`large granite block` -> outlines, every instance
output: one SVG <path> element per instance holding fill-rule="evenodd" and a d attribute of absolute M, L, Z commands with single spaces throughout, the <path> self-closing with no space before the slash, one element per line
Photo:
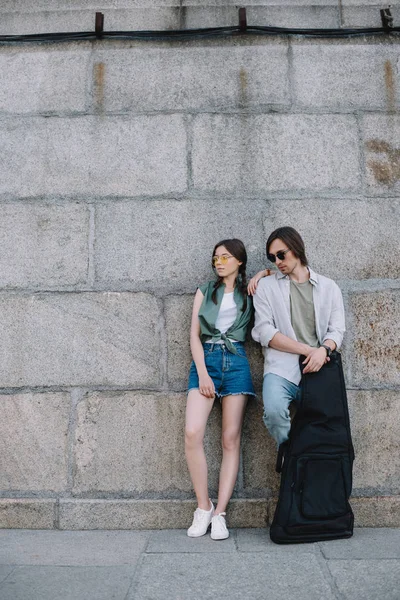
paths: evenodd
<path fill-rule="evenodd" d="M 393 86 L 399 52 L 398 47 L 378 42 L 363 44 L 355 43 L 351 44 L 340 41 L 328 42 L 324 40 L 311 42 L 302 40 L 293 44 L 293 65 L 294 103 L 301 108 L 322 109 L 332 111 L 379 110 L 395 109 L 392 103 Z"/>
<path fill-rule="evenodd" d="M 27 204 L 19 203 L 3 204 L 0 223 L 0 286 L 8 288 L 18 287 L 22 288 L 43 287 L 47 289 L 53 287 L 85 284 L 87 279 L 88 261 L 89 212 L 86 206 L 78 204 Z"/>
<path fill-rule="evenodd" d="M 376 7 L 376 6 L 380 5 L 374 0 L 341 0 L 344 8 L 347 7 L 358 7 L 363 6 L 368 9 L 367 7 L 372 6 Z M 394 0 L 395 1 L 390 4 L 390 6 L 394 7 L 398 5 L 399 3 L 398 1 Z"/>
<path fill-rule="evenodd" d="M 271 200 L 267 202 L 264 214 L 264 239 L 266 240 L 272 231 L 278 227 L 289 225 L 299 231 L 305 243 L 307 257 L 312 268 L 322 274 L 335 280 L 384 278 L 397 279 L 400 275 L 400 247 L 398 243 L 398 223 L 400 219 L 400 203 L 397 199 L 381 201 L 374 199 L 364 199 L 350 198 L 344 200 L 340 199 L 318 200 L 311 199 L 301 200 Z"/>
<path fill-rule="evenodd" d="M 400 392 L 387 390 L 375 391 L 361 391 L 349 390 L 348 396 L 354 446 L 356 458 L 354 464 L 353 492 L 355 496 L 360 496 L 400 494 L 400 446 L 398 433 L 400 425 L 400 417 L 398 409 L 400 397 Z"/>
<path fill-rule="evenodd" d="M 25 10 L 29 12 L 44 11 L 50 11 L 55 12 L 75 9 L 76 10 L 86 9 L 93 11 L 99 10 L 106 11 L 113 9 L 118 10 L 125 9 L 129 3 L 125 0 L 102 0 L 100 5 L 94 0 L 36 0 L 35 5 L 30 6 L 28 11 L 24 0 L 2 0 L 0 8 L 0 13 L 12 11 L 21 12 Z M 179 0 L 134 0 L 131 4 L 141 6 L 148 9 L 157 8 L 168 6 L 179 6 Z M 317 0 L 319 3 L 321 0 Z"/>
<path fill-rule="evenodd" d="M 175 389 L 187 390 L 187 385 L 190 367 L 192 359 L 190 348 L 190 331 L 193 302 L 194 295 L 183 295 L 181 296 L 171 296 L 166 298 L 165 303 L 165 316 L 167 336 L 167 363 L 168 383 Z"/>
<path fill-rule="evenodd" d="M 355 117 L 334 115 L 279 115 L 268 114 L 255 116 L 201 115 L 196 117 L 193 126 L 193 180 L 195 188 L 205 191 L 225 192 L 300 191 L 322 191 L 334 189 L 356 189 L 359 185 L 359 154 L 357 129 Z"/>
<path fill-rule="evenodd" d="M 278 493 L 279 489 L 280 477 L 276 474 L 275 469 L 277 453 L 277 448 L 276 443 L 267 430 L 262 419 L 263 413 L 263 405 L 261 393 L 257 400 L 253 399 L 249 400 L 246 413 L 243 429 L 242 439 L 243 471 L 243 488 L 247 494 L 256 496 L 262 494 L 262 497 L 267 497 Z"/>
<path fill-rule="evenodd" d="M 101 64 L 104 71 L 104 111 L 129 111 L 136 112 L 158 110 L 220 110 L 236 108 L 249 108 L 268 105 L 288 105 L 288 76 L 287 43 L 282 41 L 265 42 L 262 46 L 253 40 L 245 44 L 233 45 L 229 43 L 200 47 L 187 45 L 164 47 L 103 48 L 94 54 L 95 64 Z"/>
<path fill-rule="evenodd" d="M 25 46 L 0 48 L 0 113 L 48 113 L 83 112 L 86 108 L 87 75 L 90 50 L 88 46 L 80 47 L 75 46 L 71 49 L 64 50 L 60 45 L 56 48 L 30 47 Z M 19 16 L 20 20 L 30 24 L 26 17 L 26 13 L 22 12 Z M 12 32 L 12 28 L 3 32 L 9 36 Z M 6 25 L 1 18 L 2 28 Z M 11 18 L 16 18 L 14 13 Z"/>
<path fill-rule="evenodd" d="M 50 499 L 4 498 L 0 500 L 0 528 L 5 529 L 53 529 L 55 526 L 55 520 L 56 500 Z"/>
<path fill-rule="evenodd" d="M 192 492 L 192 486 L 186 464 L 184 442 L 184 426 L 186 399 L 183 394 L 148 394 L 141 392 L 111 393 L 93 393 L 79 403 L 76 430 L 74 492 L 110 492 L 151 497 L 162 493 L 162 498 L 179 496 L 181 492 Z M 216 491 L 221 457 L 220 442 L 220 420 L 219 407 L 215 407 L 210 417 L 205 444 L 209 465 L 209 488 Z"/>
<path fill-rule="evenodd" d="M 0 489 L 5 491 L 14 490 L 34 491 L 49 490 L 55 492 L 64 491 L 67 485 L 68 453 L 67 439 L 70 410 L 70 396 L 66 393 L 28 393 L 10 396 L 6 395 L 0 395 L 0 453 L 2 466 L 0 470 Z"/>
<path fill-rule="evenodd" d="M 351 383 L 360 387 L 368 387 L 381 386 L 388 387 L 400 384 L 400 347 L 399 343 L 400 331 L 400 290 L 386 290 L 377 292 L 363 293 L 354 293 L 349 295 L 349 305 L 352 319 L 351 342 L 346 352 L 350 365 Z"/>
<path fill-rule="evenodd" d="M 279 5 L 282 6 L 299 7 L 303 8 L 309 5 L 305 0 L 282 0 L 278 2 L 278 0 L 246 0 L 246 6 L 275 6 Z M 210 7 L 223 5 L 226 6 L 237 6 L 236 0 L 209 0 L 205 3 L 200 0 L 182 0 L 182 6 L 205 6 Z M 336 5 L 335 0 L 313 0 L 313 6 L 329 6 Z"/>
<path fill-rule="evenodd" d="M 398 115 L 376 115 L 372 114 L 364 116 L 362 124 L 362 133 L 364 144 L 364 149 L 366 168 L 366 182 L 370 193 L 378 194 L 385 193 L 391 195 L 400 195 L 400 119 Z M 397 94 L 393 77 L 388 78 L 392 81 L 391 104 L 391 112 L 395 111 L 394 99 Z"/>
<path fill-rule="evenodd" d="M 49 10 L 48 6 L 29 13 L 29 19 L 26 18 L 26 4 L 22 10 L 2 13 L 0 24 L 0 35 L 18 35 L 49 32 L 55 33 L 62 32 L 79 32 L 94 31 L 95 25 L 95 13 L 100 10 L 104 15 L 104 31 L 119 31 L 158 30 L 179 29 L 179 1 L 175 7 L 173 0 L 166 3 L 160 1 L 155 3 L 141 1 L 140 6 L 128 8 L 129 4 L 125 1 L 120 8 L 104 7 L 104 2 L 100 5 L 84 2 L 74 8 L 70 7 L 71 3 L 63 2 L 63 9 Z M 145 4 L 150 4 L 150 8 L 146 8 Z"/>
<path fill-rule="evenodd" d="M 10 119 L 0 123 L 0 159 L 3 163 L 4 176 L 0 182 L 0 193 L 21 196 L 35 196 L 43 194 L 74 195 L 83 193 L 87 195 L 134 196 L 183 192 L 186 188 L 186 133 L 182 117 L 178 115 L 158 115 L 154 116 L 139 116 L 134 118 L 86 116 L 74 118 L 26 118 Z"/>
<path fill-rule="evenodd" d="M 307 2 L 303 2 L 302 6 L 300 2 L 268 2 L 264 1 L 258 5 L 248 6 L 247 11 L 248 25 L 269 26 L 288 28 L 336 28 L 339 22 L 338 15 L 338 7 L 335 2 L 327 2 L 318 4 L 313 1 L 311 7 Z"/>
<path fill-rule="evenodd" d="M 96 208 L 96 241 L 95 245 L 96 267 L 96 280 L 104 288 L 123 286 L 128 289 L 163 292 L 177 292 L 188 291 L 194 294 L 198 285 L 215 277 L 210 263 L 214 245 L 224 238 L 240 238 L 245 244 L 248 254 L 248 272 L 249 276 L 260 269 L 263 250 L 260 241 L 262 237 L 262 221 L 259 216 L 264 203 L 256 200 L 252 201 L 249 209 L 243 207 L 243 202 L 223 199 L 213 202 L 206 200 L 162 200 L 145 203 L 141 201 L 115 201 L 102 204 Z"/>
<path fill-rule="evenodd" d="M 361 0 L 342 0 L 342 26 L 350 28 L 371 27 L 382 27 L 382 21 L 379 8 L 381 8 L 375 0 L 373 0 L 373 6 L 370 5 L 366 6 L 366 3 Z M 392 9 L 392 15 L 396 18 L 400 4 L 398 1 L 389 3 Z"/>
<path fill-rule="evenodd" d="M 264 2 L 251 5 L 247 3 L 247 22 L 249 26 L 266 26 L 303 28 L 333 28 L 338 26 L 338 6 L 315 6 L 314 1 L 312 6 L 290 6 L 283 3 L 272 3 Z M 237 26 L 239 21 L 238 16 L 238 6 L 224 3 L 226 5 L 210 6 L 187 6 L 183 8 L 184 28 L 222 27 Z"/>
<path fill-rule="evenodd" d="M 45 175 L 47 158 L 46 153 L 47 140 L 46 127 L 47 120 L 39 118 L 13 118 L 0 121 L 0 162 L 1 166 L 0 195 L 21 197 L 28 196 L 36 196 L 45 191 L 46 187 Z"/>
<path fill-rule="evenodd" d="M 400 496 L 376 496 L 371 498 L 366 497 L 352 498 L 350 500 L 355 516 L 355 527 L 400 527 Z"/>
<path fill-rule="evenodd" d="M 68 385 L 103 385 L 155 387 L 159 385 L 161 376 L 159 367 L 160 353 L 159 308 L 155 298 L 147 294 L 111 293 L 71 293 L 67 294 L 49 293 L 29 296 L 3 293 L 0 297 L 0 318 L 3 326 L 0 368 L 0 387 Z"/>
<path fill-rule="evenodd" d="M 82 530 L 103 529 L 186 529 L 191 522 L 196 505 L 196 500 L 151 500 L 147 499 L 137 500 L 97 500 L 61 499 L 59 511 L 60 515 L 60 529 Z M 231 527 L 265 527 L 267 520 L 267 502 L 263 499 L 245 499 L 232 499 L 228 505 L 229 517 L 229 523 Z"/>

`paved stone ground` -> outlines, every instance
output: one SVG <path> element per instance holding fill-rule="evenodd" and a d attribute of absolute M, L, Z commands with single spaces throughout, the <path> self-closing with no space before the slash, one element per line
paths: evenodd
<path fill-rule="evenodd" d="M 189 539 L 184 530 L 128 531 L 82 531 L 0 530 L 0 600 L 182 600 L 235 599 L 270 600 L 400 600 L 400 529 L 356 529 L 353 539 L 311 544 L 277 546 L 271 542 L 266 529 L 232 529 L 230 539 L 220 542 L 213 542 L 208 535 L 199 539 Z"/>

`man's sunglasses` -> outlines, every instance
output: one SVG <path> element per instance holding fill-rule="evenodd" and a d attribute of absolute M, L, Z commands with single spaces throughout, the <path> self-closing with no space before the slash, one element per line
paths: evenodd
<path fill-rule="evenodd" d="M 282 261 L 283 260 L 284 260 L 286 253 L 290 251 L 290 249 L 286 249 L 285 251 L 280 251 L 275 254 L 267 253 L 267 259 L 273 263 L 277 262 L 276 261 L 276 257 L 277 258 Z"/>

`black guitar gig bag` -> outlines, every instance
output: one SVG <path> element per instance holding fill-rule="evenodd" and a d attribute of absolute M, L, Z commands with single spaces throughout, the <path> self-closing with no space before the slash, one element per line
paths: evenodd
<path fill-rule="evenodd" d="M 351 537 L 353 533 L 354 516 L 349 502 L 352 486 L 352 468 L 354 457 L 354 451 L 351 436 L 346 392 L 340 354 L 333 351 L 330 361 L 323 366 L 319 372 L 302 375 L 301 386 L 301 402 L 293 420 L 288 440 L 279 447 L 276 471 L 281 473 L 281 479 L 279 497 L 270 531 L 271 540 L 278 544 L 312 542 Z M 305 358 L 301 356 L 300 365 Z"/>

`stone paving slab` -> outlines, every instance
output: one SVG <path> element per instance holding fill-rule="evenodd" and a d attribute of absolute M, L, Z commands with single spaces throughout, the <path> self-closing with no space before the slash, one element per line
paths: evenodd
<path fill-rule="evenodd" d="M 133 567 L 17 567 L 1 586 L 0 595 L 2 600 L 99 600 L 124 600 L 128 591 L 133 573 Z"/>
<path fill-rule="evenodd" d="M 287 599 L 308 600 L 399 600 L 400 578 L 400 529 L 388 528 L 376 529 L 355 529 L 354 538 L 314 544 L 276 545 L 270 541 L 268 529 L 231 529 L 231 538 L 222 542 L 213 542 L 208 535 L 195 540 L 187 538 L 185 530 L 141 531 L 61 531 L 3 530 L 0 534 L 0 600 L 164 600 L 201 599 L 241 600 L 249 598 L 263 600 Z"/>
<path fill-rule="evenodd" d="M 14 567 L 4 566 L 0 566 L 0 584 L 11 574 L 14 569 Z"/>
<path fill-rule="evenodd" d="M 341 594 L 340 598 L 344 600 L 399 600 L 400 596 L 400 562 L 391 560 L 361 560 L 339 561 L 329 561 L 328 566 L 335 580 L 336 585 Z"/>
<path fill-rule="evenodd" d="M 236 532 L 236 536 L 237 548 L 239 552 L 262 552 L 271 556 L 276 556 L 299 555 L 307 553 L 318 553 L 318 545 L 315 543 L 302 544 L 284 545 L 277 545 L 272 542 L 269 536 L 269 529 L 265 528 L 256 528 L 254 529 L 238 529 Z"/>
<path fill-rule="evenodd" d="M 320 542 L 319 545 L 322 550 L 324 556 L 328 559 L 391 559 L 400 558 L 400 529 L 392 528 L 379 529 L 367 528 L 359 528 L 356 532 L 353 538 L 342 540 L 335 540 L 327 542 Z M 398 596 L 400 599 L 400 590 Z"/>
<path fill-rule="evenodd" d="M 157 600 L 189 598 L 207 600 L 223 599 L 230 600 L 242 600 L 250 597 L 254 600 L 278 600 L 289 597 L 298 600 L 333 600 L 334 596 L 320 568 L 316 558 L 308 554 L 304 556 L 271 557 L 258 553 L 234 554 L 229 553 L 216 555 L 180 554 L 146 555 L 139 569 L 137 583 L 133 585 L 128 597 L 129 600 Z"/>
<path fill-rule="evenodd" d="M 185 530 L 163 530 L 152 532 L 145 553 L 219 553 L 236 552 L 235 537 L 235 531 L 233 531 L 229 538 L 222 543 L 212 540 L 208 534 L 199 538 L 192 538 L 188 537 Z"/>
<path fill-rule="evenodd" d="M 43 531 L 39 533 L 31 530 L 1 530 L 0 535 L 0 564 L 6 565 L 99 566 L 135 565 L 140 555 L 145 549 L 149 536 L 148 531 L 53 531 Z"/>

